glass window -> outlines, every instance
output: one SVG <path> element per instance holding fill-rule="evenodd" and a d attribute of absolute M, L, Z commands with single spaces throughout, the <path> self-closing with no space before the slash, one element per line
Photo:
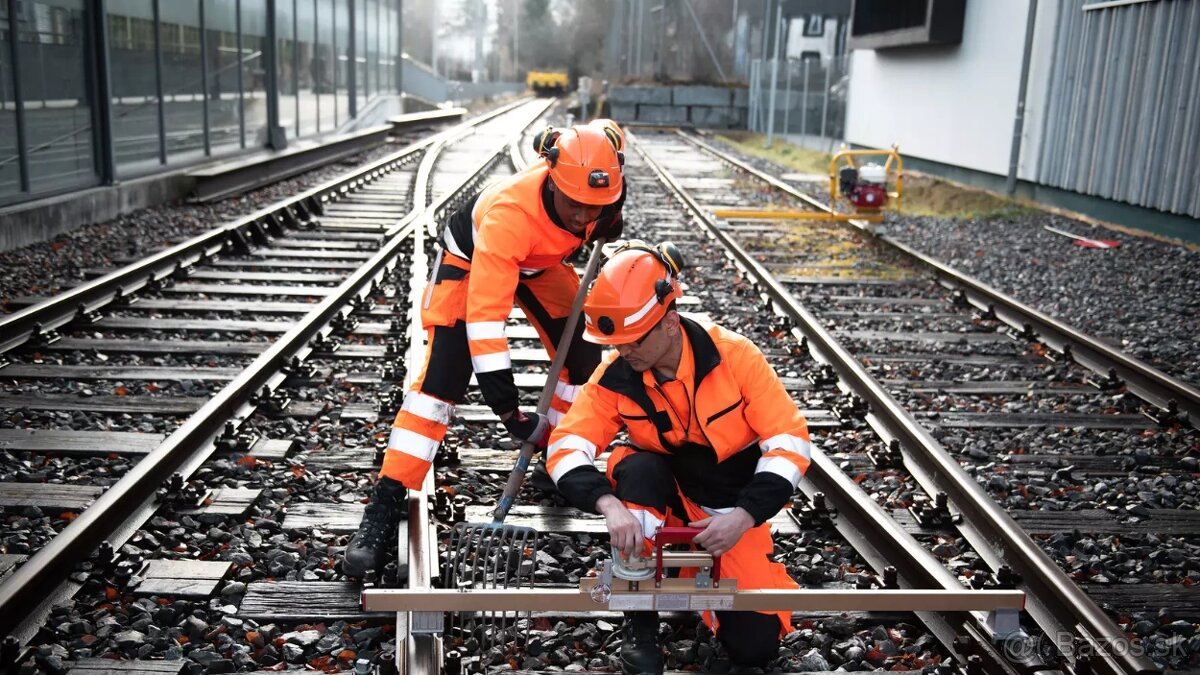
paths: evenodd
<path fill-rule="evenodd" d="M 0 200 L 20 192 L 20 167 L 17 143 L 17 133 L 11 57 L 11 47 L 9 39 L 9 20 L 7 3 L 0 3 Z"/>
<path fill-rule="evenodd" d="M 159 147 L 153 9 L 152 0 L 110 0 L 107 5 L 109 13 L 107 19 L 110 47 L 109 51 L 112 116 L 112 134 L 118 174 L 125 176 L 149 172 L 159 165 Z"/>
<path fill-rule="evenodd" d="M 210 136 L 213 154 L 227 153 L 240 144 L 239 105 L 237 84 L 238 72 L 236 21 L 237 17 L 237 6 L 235 0 L 203 0 L 205 12 L 204 33 L 207 73 L 206 89 L 208 100 Z"/>
<path fill-rule="evenodd" d="M 380 9 L 379 48 L 379 75 L 380 79 L 379 88 L 380 94 L 390 92 L 389 79 L 389 60 L 391 32 L 391 11 L 386 0 L 382 0 Z"/>
<path fill-rule="evenodd" d="M 265 61 L 263 50 L 265 46 L 266 10 L 265 0 L 241 0 L 242 58 L 242 79 L 244 94 L 243 100 L 245 123 L 245 147 L 261 147 L 266 144 L 267 124 L 266 80 Z"/>
<path fill-rule="evenodd" d="M 369 75 L 368 98 L 372 98 L 378 94 L 379 90 L 378 59 L 379 4 L 377 0 L 367 0 L 366 12 L 367 16 L 367 38 L 364 52 L 366 56 L 366 69 Z"/>
<path fill-rule="evenodd" d="M 349 81 L 349 47 L 350 43 L 349 16 L 349 4 L 352 0 L 335 0 L 335 26 L 334 35 L 337 55 L 335 75 L 336 89 L 335 103 L 336 121 L 338 126 L 344 125 L 349 119 L 349 102 L 350 98 Z"/>
<path fill-rule="evenodd" d="M 318 93 L 320 89 L 319 78 L 324 71 L 324 66 L 316 47 L 316 14 L 317 0 L 297 0 L 298 23 L 297 32 L 297 46 L 300 66 L 299 73 L 300 86 L 298 100 L 299 136 L 305 136 L 318 132 Z"/>
<path fill-rule="evenodd" d="M 169 163 L 193 161 L 204 156 L 204 122 L 203 79 L 200 43 L 200 0 L 175 0 L 171 2 L 160 2 L 160 32 L 162 47 L 164 109 Z"/>
<path fill-rule="evenodd" d="M 289 138 L 294 138 L 297 131 L 295 65 L 296 59 L 294 33 L 295 0 L 276 0 L 277 78 L 279 101 L 279 124 Z"/>
<path fill-rule="evenodd" d="M 365 0 L 355 0 L 355 30 L 356 36 L 355 53 L 356 83 L 358 100 L 357 105 L 360 116 L 365 108 L 367 99 L 369 73 L 366 67 L 366 34 L 369 21 L 365 12 L 366 4 Z"/>
<path fill-rule="evenodd" d="M 25 109 L 25 156 L 29 163 L 30 190 L 39 192 L 95 182 L 96 176 L 91 137 L 91 106 L 88 96 L 88 72 L 84 66 L 84 33 L 86 29 L 83 0 L 57 1 L 51 2 L 22 2 L 18 15 L 20 58 L 20 87 Z"/>
<path fill-rule="evenodd" d="M 317 52 L 319 56 L 320 74 L 319 81 L 320 89 L 318 93 L 319 109 L 318 118 L 320 131 L 324 133 L 336 129 L 334 103 L 334 77 L 336 62 L 336 52 L 333 45 L 333 0 L 321 0 L 318 4 L 318 41 Z"/>

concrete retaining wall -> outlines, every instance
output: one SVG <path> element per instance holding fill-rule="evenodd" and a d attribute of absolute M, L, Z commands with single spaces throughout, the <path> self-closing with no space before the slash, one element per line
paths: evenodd
<path fill-rule="evenodd" d="M 613 86 L 608 96 L 611 117 L 619 123 L 637 122 L 641 123 L 671 125 L 691 124 L 697 127 L 723 129 L 745 127 L 747 116 L 748 97 L 746 88 L 694 85 L 656 86 Z"/>

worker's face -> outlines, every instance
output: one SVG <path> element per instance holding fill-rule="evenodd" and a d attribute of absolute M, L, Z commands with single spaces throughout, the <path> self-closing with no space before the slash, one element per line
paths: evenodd
<path fill-rule="evenodd" d="M 672 351 L 672 347 L 679 337 L 679 324 L 677 312 L 669 311 L 657 325 L 636 341 L 631 343 L 614 345 L 618 352 L 636 372 L 643 372 L 656 367 L 672 367 L 676 365 L 668 362 Z"/>
<path fill-rule="evenodd" d="M 588 225 L 598 218 L 603 207 L 596 205 L 590 205 L 575 201 L 561 192 L 551 180 L 550 189 L 553 195 L 553 204 L 555 211 L 568 231 L 577 236 L 583 236 Z"/>

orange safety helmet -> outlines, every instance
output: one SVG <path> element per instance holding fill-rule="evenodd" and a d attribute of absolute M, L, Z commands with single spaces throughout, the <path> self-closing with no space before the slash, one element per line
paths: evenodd
<path fill-rule="evenodd" d="M 617 152 L 604 131 L 599 128 L 588 125 L 576 125 L 558 134 L 543 154 L 549 164 L 551 177 L 556 187 L 573 200 L 584 204 L 604 206 L 616 202 L 621 195 L 623 179 L 620 160 Z"/>
<path fill-rule="evenodd" d="M 682 254 L 671 242 L 665 242 L 655 249 L 640 240 L 632 240 L 621 247 L 603 266 L 584 303 L 585 330 L 583 336 L 588 342 L 613 345 L 631 343 L 641 338 L 661 321 L 672 301 L 683 296 L 678 276 L 684 265 Z"/>

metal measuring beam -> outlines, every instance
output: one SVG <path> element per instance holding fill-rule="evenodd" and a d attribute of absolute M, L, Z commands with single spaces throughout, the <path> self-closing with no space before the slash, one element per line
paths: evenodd
<path fill-rule="evenodd" d="M 561 612 L 589 612 L 618 610 L 624 608 L 692 610 L 714 609 L 738 611 L 789 611 L 802 612 L 825 611 L 922 611 L 941 612 L 1019 610 L 1024 607 L 1025 593 L 1013 590 L 954 590 L 910 589 L 865 590 L 789 589 L 734 590 L 734 580 L 727 578 L 719 589 L 696 589 L 689 579 L 666 579 L 661 589 L 654 589 L 651 582 L 642 582 L 638 591 L 612 591 L 607 601 L 596 600 L 591 592 L 598 580 L 585 578 L 578 589 L 544 588 L 494 588 L 469 590 L 435 589 L 367 589 L 362 594 L 363 609 L 367 611 L 417 612 L 530 611 Z"/>

